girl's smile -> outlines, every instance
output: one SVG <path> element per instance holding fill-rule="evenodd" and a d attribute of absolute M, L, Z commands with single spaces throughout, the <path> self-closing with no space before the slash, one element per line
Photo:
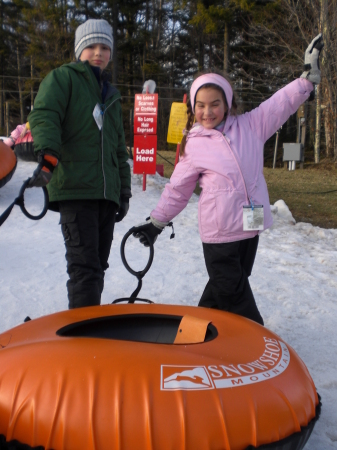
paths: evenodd
<path fill-rule="evenodd" d="M 195 115 L 196 121 L 202 125 L 207 129 L 212 129 L 219 125 L 224 118 L 227 108 L 224 101 L 223 96 L 219 90 L 209 87 L 211 88 L 202 88 L 197 92 L 195 104 Z"/>

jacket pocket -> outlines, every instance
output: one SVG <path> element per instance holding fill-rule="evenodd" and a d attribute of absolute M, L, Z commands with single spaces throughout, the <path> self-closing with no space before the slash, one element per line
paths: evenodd
<path fill-rule="evenodd" d="M 217 220 L 216 200 L 214 195 L 208 192 L 202 191 L 199 200 L 199 223 L 201 235 L 206 238 L 211 238 L 216 236 L 218 231 Z"/>
<path fill-rule="evenodd" d="M 117 156 L 113 150 L 111 154 L 112 162 L 112 164 L 117 170 L 119 167 Z"/>
<path fill-rule="evenodd" d="M 121 187 L 121 183 L 120 176 L 118 168 L 118 161 L 114 159 L 113 154 L 111 154 L 111 166 L 106 168 L 106 192 L 108 196 L 109 199 L 114 193 L 119 196 L 120 189 Z"/>
<path fill-rule="evenodd" d="M 233 233 L 242 232 L 242 209 L 244 197 L 238 191 L 232 190 L 219 190 L 215 192 L 202 192 L 199 202 L 199 216 L 200 230 L 203 237 L 207 239 L 218 238 L 225 237 Z"/>
<path fill-rule="evenodd" d="M 55 175 L 58 190 L 75 190 L 90 191 L 96 190 L 100 183 L 102 178 L 101 166 L 95 161 L 86 161 L 68 162 L 62 161 L 57 167 Z"/>
<path fill-rule="evenodd" d="M 74 247 L 80 245 L 80 236 L 79 229 L 77 221 L 76 212 L 68 212 L 70 213 L 65 213 L 61 215 L 60 220 L 61 228 L 65 243 L 68 246 Z"/>
<path fill-rule="evenodd" d="M 61 156 L 60 158 L 61 162 L 76 162 L 97 161 L 99 160 L 100 148 L 101 148 L 100 139 L 96 140 L 94 135 L 93 137 L 88 138 L 87 142 L 73 143 L 63 144 L 61 151 Z"/>
<path fill-rule="evenodd" d="M 221 191 L 221 190 L 217 192 L 216 199 L 217 221 L 219 235 L 223 236 L 235 233 L 241 233 L 243 230 L 243 207 L 245 198 L 244 194 L 241 193 L 235 190 Z"/>

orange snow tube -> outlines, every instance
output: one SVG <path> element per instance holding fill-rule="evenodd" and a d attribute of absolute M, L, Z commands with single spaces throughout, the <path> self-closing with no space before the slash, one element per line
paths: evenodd
<path fill-rule="evenodd" d="M 17 159 L 15 154 L 11 148 L 5 144 L 0 139 L 0 188 L 4 186 L 12 177 L 15 171 L 17 163 Z"/>
<path fill-rule="evenodd" d="M 248 319 L 229 313 L 206 308 L 136 303 L 99 306 L 66 311 L 29 321 L 0 335 L 0 433 L 4 448 L 39 448 L 61 450 L 188 450 L 303 449 L 318 418 L 320 403 L 313 381 L 306 367 L 294 350 L 276 334 Z"/>

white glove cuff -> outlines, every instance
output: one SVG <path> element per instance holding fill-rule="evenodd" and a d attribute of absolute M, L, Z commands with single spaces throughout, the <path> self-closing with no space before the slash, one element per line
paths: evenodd
<path fill-rule="evenodd" d="M 318 85 L 320 83 L 321 79 L 321 72 L 318 70 L 314 71 L 313 69 L 313 71 L 305 72 L 304 71 L 300 77 L 300 78 L 304 78 L 310 81 L 314 84 Z"/>
<path fill-rule="evenodd" d="M 153 225 L 161 230 L 162 230 L 167 226 L 169 222 L 161 222 L 156 219 L 151 215 L 150 214 L 150 219 Z"/>

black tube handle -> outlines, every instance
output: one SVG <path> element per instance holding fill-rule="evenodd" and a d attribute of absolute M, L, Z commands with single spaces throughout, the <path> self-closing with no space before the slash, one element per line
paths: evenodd
<path fill-rule="evenodd" d="M 31 179 L 32 178 L 28 178 L 23 184 L 20 190 L 19 195 L 15 201 L 15 204 L 19 205 L 21 209 L 21 210 L 25 216 L 32 220 L 39 220 L 44 217 L 48 210 L 49 203 L 49 199 L 48 192 L 46 186 L 42 187 L 44 195 L 44 205 L 43 209 L 41 213 L 37 215 L 33 215 L 29 213 L 25 207 L 24 200 L 24 192 L 26 189 Z"/>
<path fill-rule="evenodd" d="M 49 198 L 47 188 L 44 186 L 42 187 L 44 195 L 44 205 L 43 209 L 41 213 L 37 215 L 33 215 L 28 212 L 25 206 L 24 201 L 24 193 L 31 179 L 32 178 L 28 178 L 23 184 L 19 192 L 19 195 L 14 201 L 3 213 L 0 217 L 0 226 L 5 222 L 13 209 L 14 205 L 18 205 L 23 213 L 26 217 L 32 220 L 39 220 L 44 217 L 48 210 L 49 202 Z"/>
<path fill-rule="evenodd" d="M 151 267 L 153 261 L 154 255 L 154 246 L 148 235 L 144 232 L 141 233 L 146 237 L 149 244 L 149 248 L 150 252 L 148 261 L 144 269 L 140 271 L 136 271 L 131 268 L 126 259 L 125 254 L 125 245 L 128 238 L 133 234 L 137 227 L 132 227 L 124 236 L 122 240 L 120 249 L 122 261 L 125 267 L 132 275 L 136 276 L 138 281 L 138 285 L 135 291 L 131 295 L 129 299 L 125 298 L 117 299 L 112 302 L 113 304 L 122 302 L 123 301 L 128 300 L 129 303 L 134 303 L 136 299 L 145 302 L 149 303 L 153 303 L 152 301 L 145 299 L 141 299 L 137 297 L 141 289 L 142 285 L 142 279 Z"/>

